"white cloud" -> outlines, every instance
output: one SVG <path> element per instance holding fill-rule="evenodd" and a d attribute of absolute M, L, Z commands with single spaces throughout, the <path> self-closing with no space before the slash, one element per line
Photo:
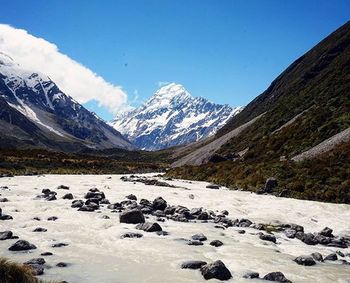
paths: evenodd
<path fill-rule="evenodd" d="M 128 108 L 127 103 L 127 95 L 120 86 L 117 86 L 105 81 L 102 77 L 96 74 L 86 67 L 70 58 L 66 55 L 61 53 L 56 45 L 45 40 L 31 35 L 26 30 L 14 28 L 8 25 L 0 24 L 0 51 L 9 55 L 20 65 L 25 69 L 31 70 L 43 73 L 49 76 L 59 87 L 65 93 L 71 96 L 80 103 L 84 103 L 93 100 L 98 101 L 99 105 L 106 108 L 110 112 L 114 114 L 123 109 Z"/>

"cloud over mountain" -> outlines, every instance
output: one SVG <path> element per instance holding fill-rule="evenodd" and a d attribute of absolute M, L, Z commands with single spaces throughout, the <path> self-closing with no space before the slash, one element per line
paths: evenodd
<path fill-rule="evenodd" d="M 56 45 L 45 40 L 45 39 L 36 37 L 30 34 L 25 30 L 12 27 L 4 24 L 0 24 L 0 51 L 9 55 L 25 69 L 34 70 L 47 74 L 65 93 L 71 96 L 80 103 L 85 103 L 92 100 L 96 100 L 100 105 L 106 108 L 110 112 L 115 114 L 120 110 L 127 107 L 127 95 L 120 86 L 114 85 L 106 81 L 88 68 L 77 62 L 66 55 L 61 53 Z"/>

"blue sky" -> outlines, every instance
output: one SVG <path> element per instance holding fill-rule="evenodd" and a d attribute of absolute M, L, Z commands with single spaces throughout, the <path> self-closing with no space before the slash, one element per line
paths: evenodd
<path fill-rule="evenodd" d="M 1 2 L 0 22 L 24 29 L 35 36 L 43 38 L 57 45 L 62 53 L 85 65 L 108 81 L 121 86 L 128 93 L 129 101 L 136 106 L 152 95 L 158 87 L 158 82 L 175 82 L 183 84 L 194 96 L 202 96 L 219 103 L 226 103 L 233 106 L 244 105 L 267 88 L 271 81 L 291 63 L 330 33 L 349 20 L 350 1 L 276 1 L 269 0 L 261 1 L 170 0 L 78 1 L 60 1 L 54 0 L 18 1 L 13 0 Z M 112 114 L 91 101 L 85 105 L 107 120 L 112 119 Z"/>

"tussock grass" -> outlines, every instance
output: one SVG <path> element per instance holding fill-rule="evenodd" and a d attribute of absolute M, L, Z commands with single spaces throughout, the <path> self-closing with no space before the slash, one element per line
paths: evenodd
<path fill-rule="evenodd" d="M 13 262 L 7 259 L 2 257 L 1 259 L 0 257 L 0 279 L 1 283 L 39 283 L 38 279 L 33 276 L 33 272 L 31 268 L 29 266 Z"/>
<path fill-rule="evenodd" d="M 44 281 L 37 278 L 33 275 L 33 271 L 31 267 L 27 265 L 17 263 L 3 257 L 0 257 L 0 282 L 3 283 L 64 283 L 61 281 Z"/>

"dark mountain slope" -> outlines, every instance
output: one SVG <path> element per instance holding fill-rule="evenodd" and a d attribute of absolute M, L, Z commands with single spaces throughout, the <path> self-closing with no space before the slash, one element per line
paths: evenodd
<path fill-rule="evenodd" d="M 264 113 L 260 118 L 215 151 L 223 162 L 206 164 L 199 167 L 175 169 L 170 173 L 174 176 L 191 177 L 197 179 L 215 181 L 233 187 L 255 190 L 261 187 L 267 177 L 274 176 L 280 180 L 280 186 L 275 190 L 287 196 L 315 199 L 322 199 L 328 190 L 335 192 L 341 190 L 342 192 L 334 201 L 348 201 L 350 187 L 346 191 L 342 190 L 345 181 L 349 179 L 350 173 L 346 163 L 349 159 L 349 147 L 346 142 L 344 147 L 338 145 L 331 152 L 319 157 L 322 161 L 317 159 L 296 163 L 290 160 L 295 156 L 315 146 L 350 127 L 350 22 L 348 22 L 317 45 L 287 68 L 270 86 L 267 90 L 255 99 L 240 113 L 231 119 L 216 135 L 217 139 L 232 131 Z M 308 168 L 318 168 L 321 162 L 328 170 L 319 170 L 321 175 L 308 173 Z M 335 156 L 339 157 L 339 166 L 329 165 L 337 162 Z M 232 155 L 236 161 L 224 160 L 231 159 Z M 333 201 L 328 197 L 323 198 L 328 201 Z M 244 152 L 244 157 L 237 154 Z M 212 161 L 219 161 L 217 157 Z M 338 148 L 343 148 L 339 153 Z"/>
<path fill-rule="evenodd" d="M 247 105 L 243 111 L 229 121 L 216 135 L 219 136 L 245 123 L 264 112 L 271 112 L 265 119 L 277 121 L 271 127 L 276 129 L 299 113 L 317 103 L 319 99 L 325 100 L 342 94 L 349 86 L 350 58 L 349 54 L 350 38 L 350 22 L 348 22 L 290 65 L 283 73 L 272 82 L 268 89 Z"/>

